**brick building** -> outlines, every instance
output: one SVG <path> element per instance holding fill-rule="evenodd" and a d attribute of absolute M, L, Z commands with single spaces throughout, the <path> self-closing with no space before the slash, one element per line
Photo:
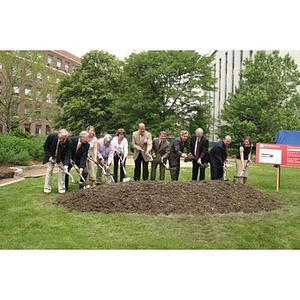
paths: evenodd
<path fill-rule="evenodd" d="M 30 117 L 25 120 L 21 121 L 16 125 L 33 135 L 44 135 L 48 134 L 52 131 L 49 125 L 51 121 L 51 112 L 56 111 L 60 109 L 57 105 L 55 88 L 45 95 L 40 95 L 36 90 L 38 85 L 42 83 L 44 79 L 38 74 L 37 78 L 32 82 L 21 89 L 18 86 L 16 93 L 14 90 L 14 97 L 23 97 L 25 96 L 31 101 L 32 105 L 39 104 L 41 116 L 33 118 Z M 44 60 L 46 67 L 55 72 L 56 82 L 58 82 L 60 76 L 67 76 L 71 74 L 76 66 L 81 65 L 81 59 L 78 57 L 66 51 L 60 50 L 50 50 L 46 51 L 42 51 L 44 54 Z M 17 104 L 12 107 L 13 115 L 18 116 L 25 115 L 27 109 L 24 105 L 24 101 L 20 101 L 20 104 Z M 7 79 L 5 75 L 4 68 L 0 60 L 0 98 L 2 90 L 5 86 L 5 82 Z M 0 119 L 0 134 L 5 132 L 5 123 Z"/>

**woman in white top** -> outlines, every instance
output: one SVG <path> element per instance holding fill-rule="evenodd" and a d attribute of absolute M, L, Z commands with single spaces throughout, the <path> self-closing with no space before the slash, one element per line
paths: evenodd
<path fill-rule="evenodd" d="M 95 128 L 92 126 L 88 126 L 86 130 L 89 134 L 89 137 L 88 141 L 90 145 L 89 151 L 88 152 L 88 156 L 89 156 L 95 161 L 97 161 L 97 151 L 98 145 L 97 138 L 95 132 Z M 87 167 L 89 179 L 90 179 L 92 183 L 92 187 L 93 189 L 96 185 L 96 170 L 95 163 L 92 161 L 88 159 L 87 160 Z"/>
<path fill-rule="evenodd" d="M 117 178 L 119 161 L 120 161 L 120 181 L 122 182 L 125 177 L 124 170 L 128 153 L 128 141 L 125 137 L 126 134 L 124 129 L 122 128 L 121 128 L 117 130 L 116 135 L 113 139 L 112 142 L 115 148 L 114 163 L 114 178 L 115 182 L 117 182 Z"/>

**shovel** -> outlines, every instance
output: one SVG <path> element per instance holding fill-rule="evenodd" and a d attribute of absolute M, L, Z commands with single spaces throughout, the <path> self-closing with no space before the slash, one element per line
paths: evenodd
<path fill-rule="evenodd" d="M 74 180 L 74 177 L 68 172 L 66 172 L 66 176 L 67 175 L 71 178 L 71 182 L 78 185 L 84 186 L 84 183 L 79 181 Z M 63 171 L 65 170 L 57 164 L 55 165 L 59 167 L 58 168 L 62 170 Z"/>
<path fill-rule="evenodd" d="M 124 165 L 120 163 L 121 165 L 123 169 L 123 172 L 125 176 L 122 181 L 125 182 L 129 182 L 130 181 L 130 177 L 127 177 L 126 171 Z M 120 161 L 121 163 L 122 158 L 117 152 L 116 153 L 120 159 Z"/>
<path fill-rule="evenodd" d="M 245 172 L 245 171 L 248 167 L 252 162 L 253 161 L 250 161 L 246 164 L 245 169 L 245 170 L 242 170 L 242 171 L 239 176 L 239 177 L 243 177 Z"/>
<path fill-rule="evenodd" d="M 147 152 L 146 156 L 147 154 L 150 159 L 150 162 L 153 161 L 153 157 L 148 153 Z M 146 152 L 146 151 L 142 149 L 140 151 L 144 152 L 145 154 Z"/>
<path fill-rule="evenodd" d="M 223 165 L 224 168 L 225 166 L 225 171 L 223 173 L 223 181 L 228 181 L 230 180 L 226 178 L 226 175 L 227 171 L 226 173 L 227 169 L 227 164 L 226 161 Z"/>
<path fill-rule="evenodd" d="M 106 170 L 107 167 L 104 165 L 105 166 L 101 166 L 103 165 L 97 162 L 90 156 L 88 156 L 88 159 L 95 163 L 97 166 L 101 168 L 103 172 L 106 177 L 111 177 L 112 182 L 115 182 L 113 176 L 109 171 L 109 174 Z"/>
<path fill-rule="evenodd" d="M 76 165 L 74 161 L 71 161 L 71 164 L 75 169 L 80 177 L 82 181 L 81 183 L 83 184 L 84 188 L 84 189 L 88 189 L 91 188 L 90 185 L 87 185 L 86 181 L 82 175 L 80 175 L 80 171 L 78 166 Z"/>

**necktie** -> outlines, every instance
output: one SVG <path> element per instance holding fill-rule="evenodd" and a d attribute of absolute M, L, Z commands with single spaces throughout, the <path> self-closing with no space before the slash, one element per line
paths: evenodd
<path fill-rule="evenodd" d="M 61 160 L 61 142 L 59 142 L 57 152 L 56 163 L 59 164 Z"/>
<path fill-rule="evenodd" d="M 81 144 L 79 142 L 76 148 L 76 154 L 81 146 Z"/>
<path fill-rule="evenodd" d="M 197 138 L 196 147 L 196 158 L 197 162 L 200 156 L 200 147 L 199 138 Z"/>

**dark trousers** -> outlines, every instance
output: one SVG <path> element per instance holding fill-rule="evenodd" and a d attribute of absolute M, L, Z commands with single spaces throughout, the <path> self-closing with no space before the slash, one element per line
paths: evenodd
<path fill-rule="evenodd" d="M 192 167 L 192 180 L 197 180 L 199 171 L 200 169 L 200 176 L 199 180 L 205 180 L 205 168 L 200 168 L 200 166 L 194 159 L 192 162 L 193 166 Z"/>
<path fill-rule="evenodd" d="M 218 180 L 222 179 L 223 175 L 223 166 L 220 166 L 213 164 L 210 165 L 211 173 L 211 180 Z"/>
<path fill-rule="evenodd" d="M 170 171 L 171 181 L 178 181 L 180 169 L 180 158 L 178 158 L 177 162 L 175 163 L 177 164 L 175 164 L 169 160 Z"/>
<path fill-rule="evenodd" d="M 83 177 L 85 181 L 87 177 L 87 174 L 88 176 L 86 165 L 83 169 L 82 173 L 82 177 Z M 68 190 L 69 184 L 69 177 L 67 174 L 65 177 L 65 189 Z M 70 170 L 71 170 L 73 166 L 70 163 L 68 166 L 68 172 L 70 172 Z M 79 185 L 79 189 L 83 188 L 83 185 Z M 80 176 L 80 182 L 83 182 L 82 178 Z M 76 176 L 74 179 L 77 181 Z M 79 177 L 79 174 L 78 175 Z"/>
<path fill-rule="evenodd" d="M 148 166 L 148 162 L 145 161 L 142 155 L 142 153 L 139 153 L 139 155 L 135 161 L 134 175 L 134 179 L 135 181 L 139 181 L 141 176 L 141 166 L 143 163 L 143 180 L 148 180 L 149 176 Z"/>
<path fill-rule="evenodd" d="M 118 174 L 118 170 L 120 158 L 118 155 L 115 155 L 114 158 L 114 181 L 117 182 Z M 125 169 L 126 159 L 122 168 L 121 162 L 120 165 L 120 181 L 122 182 L 125 177 L 123 166 Z M 122 155 L 121 158 L 123 159 Z"/>
<path fill-rule="evenodd" d="M 164 166 L 156 159 L 154 159 L 151 163 L 151 180 L 155 180 L 156 178 L 156 173 L 157 167 L 159 164 L 159 180 L 165 180 L 165 166 Z M 166 160 L 165 159 L 164 164 L 166 164 Z"/>

